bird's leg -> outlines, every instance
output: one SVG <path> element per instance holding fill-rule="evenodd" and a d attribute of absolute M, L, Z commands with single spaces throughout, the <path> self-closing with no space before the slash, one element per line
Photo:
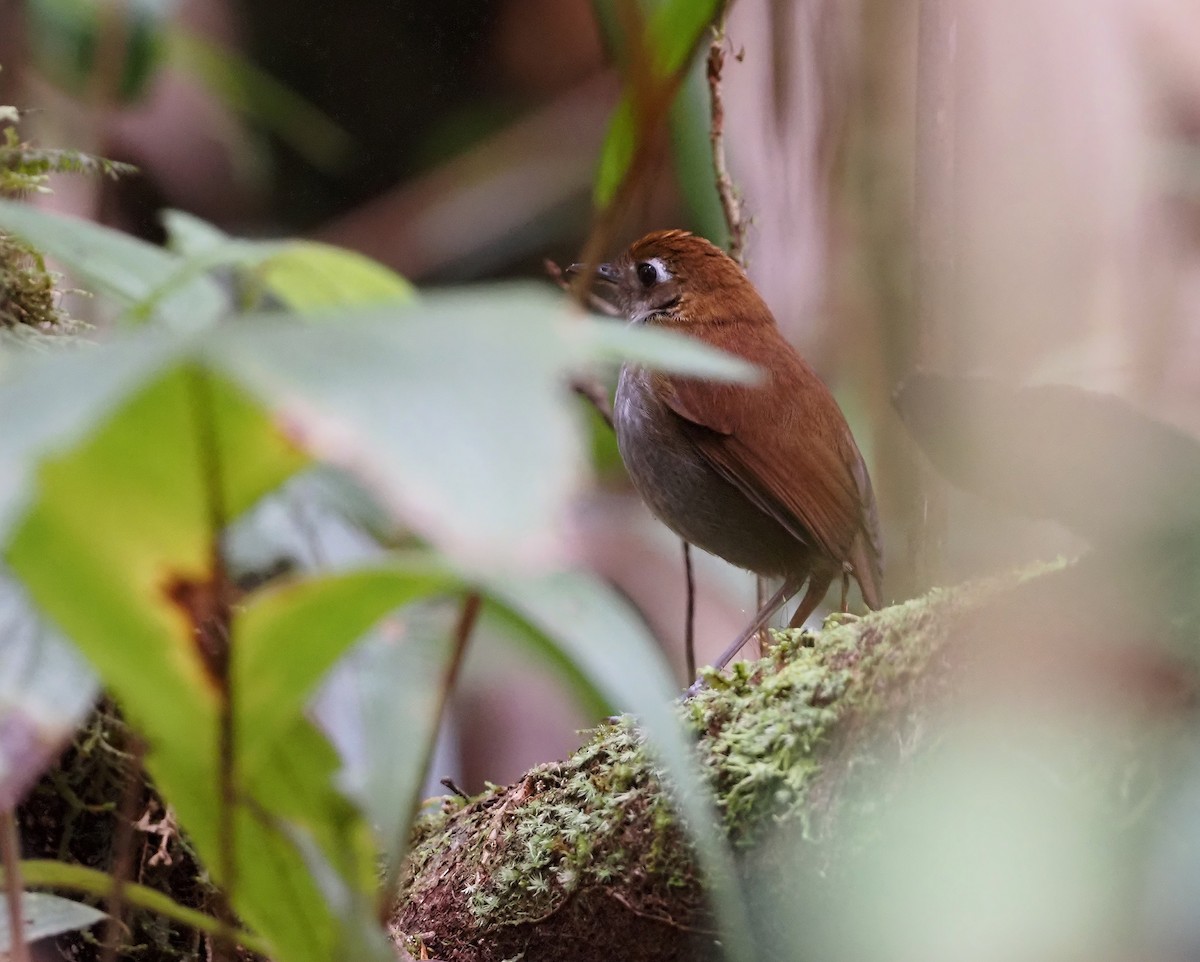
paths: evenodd
<path fill-rule="evenodd" d="M 799 589 L 800 584 L 792 579 L 786 579 L 779 589 L 762 606 L 751 623 L 721 655 L 713 665 L 718 670 L 726 666 L 738 653 L 751 638 L 764 628 L 771 618 L 778 610 Z"/>
<path fill-rule="evenodd" d="M 833 581 L 833 577 L 814 572 L 810 577 L 807 591 L 800 602 L 788 625 L 789 628 L 800 628 L 820 603 L 827 592 Z"/>
<path fill-rule="evenodd" d="M 844 614 L 848 612 L 848 595 L 850 574 L 851 568 L 847 565 L 843 563 L 841 575 L 841 612 Z"/>
<path fill-rule="evenodd" d="M 751 623 L 718 658 L 713 667 L 718 670 L 722 669 L 732 660 L 751 638 L 764 628 L 771 618 L 787 600 L 795 594 L 803 582 L 789 577 L 781 586 L 761 607 Z M 690 697 L 698 693 L 705 685 L 700 679 L 696 679 L 687 691 L 685 697 Z M 805 600 L 809 597 L 806 593 Z"/>
<path fill-rule="evenodd" d="M 685 647 L 686 679 L 695 679 L 696 670 L 695 655 L 695 633 L 694 629 L 695 609 L 695 586 L 691 552 L 691 547 L 688 541 L 681 539 L 683 554 L 686 592 L 685 613 Z"/>

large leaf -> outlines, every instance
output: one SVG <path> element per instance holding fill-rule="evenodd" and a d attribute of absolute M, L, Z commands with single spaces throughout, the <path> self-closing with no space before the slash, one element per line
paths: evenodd
<path fill-rule="evenodd" d="M 67 267 L 96 292 L 111 297 L 120 307 L 129 307 L 151 296 L 178 275 L 182 262 L 179 257 L 121 232 L 80 219 L 39 210 L 24 204 L 0 199 L 0 229 L 17 236 Z M 188 276 L 156 304 L 157 316 L 168 326 L 177 331 L 191 331 L 205 328 L 228 310 L 228 301 L 218 284 L 208 277 Z"/>
<path fill-rule="evenodd" d="M 307 463 L 296 442 L 339 456 L 403 503 L 403 515 L 468 564 L 484 558 L 493 573 L 530 552 L 530 535 L 552 530 L 543 514 L 565 506 L 578 467 L 579 429 L 564 375 L 585 363 L 628 357 L 713 376 L 742 376 L 747 368 L 694 343 L 584 320 L 555 295 L 510 289 L 432 300 L 411 311 L 378 311 L 331 326 L 302 326 L 277 320 L 213 329 L 200 343 L 141 336 L 103 349 L 34 363 L 0 390 L 36 410 L 40 385 L 73 399 L 73 378 L 102 403 L 100 414 L 78 414 L 66 400 L 0 443 L 0 460 L 17 480 L 40 458 L 36 492 L 10 539 L 9 558 L 40 607 L 83 649 L 151 743 L 146 762 L 217 880 L 230 880 L 235 907 L 284 960 L 324 959 L 348 946 L 370 946 L 375 938 L 358 930 L 374 881 L 373 849 L 366 824 L 334 786 L 338 761 L 326 742 L 299 714 L 304 698 L 333 659 L 387 610 L 455 583 L 445 572 L 394 568 L 316 579 L 254 598 L 232 619 L 233 661 L 228 677 L 205 628 L 222 610 L 216 591 L 223 583 L 214 531 Z M 681 758 L 680 738 L 663 722 L 669 682 L 664 672 L 650 673 L 629 689 L 601 648 L 630 652 L 605 636 L 637 624 L 583 609 L 579 628 L 560 607 L 560 620 L 542 629 L 577 632 L 565 656 L 612 701 L 623 691 L 664 740 L 664 758 Z M 437 702 L 413 700 L 415 747 L 431 729 Z M 407 752 L 392 784 L 415 785 L 424 751 Z M 436 665 L 445 652 L 434 643 L 413 653 L 417 661 Z M 21 508 L 22 482 L 7 479 L 9 509 Z M 227 770 L 235 780 L 232 812 L 220 787 Z M 316 862 L 332 867 L 338 887 L 309 871 Z M 322 894 L 338 888 L 356 895 L 334 907 Z M 702 825 L 703 802 L 690 801 L 689 820 Z M 233 738 L 222 742 L 223 721 L 231 716 Z M 681 762 L 678 785 L 692 785 Z"/>
<path fill-rule="evenodd" d="M 175 366 L 138 392 L 87 439 L 42 462 L 37 498 L 10 542 L 9 559 L 39 605 L 83 649 L 150 743 L 146 766 L 171 802 L 209 869 L 230 886 L 238 913 L 270 940 L 280 959 L 326 959 L 346 937 L 281 824 L 285 820 L 305 827 L 359 888 L 372 885 L 372 849 L 366 826 L 334 788 L 337 759 L 320 735 L 296 715 L 277 741 L 268 763 L 247 774 L 236 796 L 245 802 L 223 816 L 220 724 L 225 686 L 211 652 L 204 651 L 202 623 L 219 571 L 214 568 L 214 510 L 234 516 L 305 463 L 259 406 L 240 389 L 189 364 Z M 235 878 L 226 880 L 223 825 L 231 825 Z M 233 683 L 234 696 L 248 682 Z"/>
<path fill-rule="evenodd" d="M 588 362 L 629 357 L 715 377 L 745 377 L 748 367 L 685 338 L 634 331 L 573 315 L 565 299 L 540 288 L 512 286 L 423 300 L 412 310 L 362 312 L 337 324 L 300 328 L 263 317 L 217 332 L 205 345 L 212 362 L 280 410 L 291 432 L 319 456 L 365 477 L 396 515 L 461 562 L 473 567 L 549 563 L 555 557 L 561 521 L 584 475 L 584 425 L 564 386 L 565 375 Z"/>

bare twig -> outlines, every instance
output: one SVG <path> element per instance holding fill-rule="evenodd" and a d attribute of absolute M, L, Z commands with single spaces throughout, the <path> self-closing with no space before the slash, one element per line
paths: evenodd
<path fill-rule="evenodd" d="M 432 734 L 424 747 L 425 753 L 420 769 L 422 775 L 429 770 L 436 744 L 436 735 L 458 677 L 468 644 L 482 609 L 482 596 L 478 590 L 471 590 L 464 595 L 452 638 L 452 651 L 443 676 L 439 681 Z M 402 863 L 394 858 L 387 866 L 384 879 L 378 889 L 379 897 L 377 908 L 380 920 L 384 922 L 391 907 L 390 896 L 397 890 Z M 420 807 L 420 787 L 419 783 L 410 800 L 410 816 L 405 825 L 410 825 L 414 822 Z"/>
<path fill-rule="evenodd" d="M 5 889 L 11 945 L 9 956 L 11 962 L 30 962 L 30 954 L 25 937 L 22 898 L 23 883 L 20 868 L 20 846 L 15 816 L 11 809 L 6 809 L 0 815 L 0 855 L 4 869 Z"/>
<path fill-rule="evenodd" d="M 125 783 L 117 814 L 117 823 L 113 847 L 112 888 L 108 896 L 106 907 L 109 916 L 105 929 L 103 944 L 102 962 L 115 962 L 120 942 L 126 883 L 133 878 L 133 840 L 136 826 L 134 816 L 142 791 L 142 761 L 144 746 L 140 738 L 134 737 L 131 754 L 134 762 L 127 769 Z"/>
<path fill-rule="evenodd" d="M 466 801 L 470 801 L 470 797 L 451 777 L 447 776 L 441 778 L 438 782 L 455 795 Z"/>
<path fill-rule="evenodd" d="M 603 891 L 620 904 L 628 911 L 641 918 L 661 924 L 677 931 L 712 936 L 719 936 L 719 931 L 685 925 L 666 915 L 647 912 L 640 909 L 631 904 L 623 894 L 614 888 L 607 888 Z"/>
<path fill-rule="evenodd" d="M 712 160 L 716 176 L 716 187 L 729 234 L 729 255 L 744 267 L 744 255 L 747 227 L 743 214 L 740 198 L 728 171 L 724 143 L 724 107 L 721 89 L 722 74 L 726 57 L 725 42 L 726 9 L 721 16 L 713 30 L 713 36 L 708 55 L 706 75 L 710 94 L 710 139 Z"/>

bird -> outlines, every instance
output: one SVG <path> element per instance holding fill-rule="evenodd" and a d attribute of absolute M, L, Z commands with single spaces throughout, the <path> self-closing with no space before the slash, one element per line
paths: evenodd
<path fill-rule="evenodd" d="M 841 577 L 843 611 L 850 576 L 857 580 L 865 604 L 874 611 L 882 606 L 882 550 L 877 505 L 866 465 L 839 405 L 818 375 L 782 335 L 774 316 L 739 264 L 713 243 L 693 233 L 677 229 L 652 232 L 636 241 L 618 259 L 598 265 L 591 279 L 593 293 L 633 325 L 682 333 L 749 362 L 760 371 L 759 383 L 725 383 L 667 373 L 630 362 L 621 368 L 612 412 L 618 447 L 632 483 L 654 515 L 688 543 L 760 576 L 783 582 L 713 666 L 720 671 L 806 582 L 808 587 L 788 625 L 799 628 L 824 598 L 834 581 Z"/>

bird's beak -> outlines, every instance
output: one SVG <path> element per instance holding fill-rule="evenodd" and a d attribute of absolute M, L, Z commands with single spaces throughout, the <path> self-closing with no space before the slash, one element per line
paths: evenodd
<path fill-rule="evenodd" d="M 612 263 L 601 263 L 595 268 L 586 296 L 587 303 L 595 311 L 615 317 L 622 317 L 622 311 L 617 301 L 619 293 L 619 271 Z M 584 275 L 587 265 L 580 263 L 575 263 L 566 268 L 563 272 L 564 277 L 573 278 Z"/>
<path fill-rule="evenodd" d="M 615 284 L 618 282 L 619 273 L 616 267 L 610 263 L 602 263 L 597 266 L 593 276 L 594 280 Z M 569 277 L 575 277 L 585 272 L 587 264 L 575 263 L 567 267 L 563 273 Z"/>

